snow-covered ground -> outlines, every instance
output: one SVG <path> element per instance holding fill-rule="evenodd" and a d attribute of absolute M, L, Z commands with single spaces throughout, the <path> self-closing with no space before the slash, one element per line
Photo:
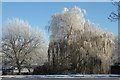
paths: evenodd
<path fill-rule="evenodd" d="M 79 74 L 81 75 L 16 75 L 12 76 L 14 75 L 9 76 L 11 75 L 4 76 L 0 76 L 2 78 L 120 78 L 120 75 L 106 74 L 97 74 L 89 75 L 85 75 Z"/>

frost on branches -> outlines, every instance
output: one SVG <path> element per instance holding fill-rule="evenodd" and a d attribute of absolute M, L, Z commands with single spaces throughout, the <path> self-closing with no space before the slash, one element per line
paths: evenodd
<path fill-rule="evenodd" d="M 112 65 L 114 65 L 119 66 L 120 64 L 120 35 L 117 36 L 116 35 L 114 40 L 115 44 L 115 50 L 113 51 L 115 51 L 112 58 Z"/>
<path fill-rule="evenodd" d="M 84 18 L 84 16 L 86 13 L 87 12 L 83 9 L 78 8 L 80 7 L 74 7 L 69 9 L 65 8 L 63 10 L 61 13 L 57 13 L 52 16 L 52 19 L 49 28 L 48 28 L 51 34 L 48 52 L 48 61 L 51 66 L 51 68 L 49 69 L 53 70 L 54 73 L 61 73 L 65 74 L 72 73 L 93 74 L 108 73 L 109 71 L 111 60 L 112 55 L 114 48 L 114 44 L 115 46 L 113 39 L 114 39 L 113 34 L 105 30 L 100 29 L 99 25 L 97 25 Z"/>
<path fill-rule="evenodd" d="M 3 28 L 3 33 L 2 37 L 3 35 L 2 42 L 2 53 L 4 54 L 3 59 L 3 63 L 7 62 L 7 66 L 5 64 L 4 68 L 7 67 L 9 67 L 10 69 L 10 66 L 17 67 L 20 75 L 21 72 L 21 70 L 24 66 L 25 67 L 29 69 L 31 66 L 32 65 L 40 65 L 44 63 L 47 58 L 47 42 L 44 42 L 47 40 L 45 40 L 43 32 L 42 32 L 38 29 L 34 27 L 30 27 L 32 26 L 27 22 L 20 19 L 14 18 L 16 19 L 11 20 L 7 20 L 6 23 Z"/>

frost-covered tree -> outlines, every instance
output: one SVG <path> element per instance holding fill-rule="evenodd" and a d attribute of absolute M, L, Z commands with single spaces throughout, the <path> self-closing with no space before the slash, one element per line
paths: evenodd
<path fill-rule="evenodd" d="M 120 35 L 116 36 L 114 41 L 115 43 L 115 49 L 112 59 L 112 65 L 120 65 L 120 36 L 118 36 Z"/>
<path fill-rule="evenodd" d="M 3 27 L 2 44 L 2 53 L 4 53 L 4 57 L 5 57 L 8 62 L 9 60 L 10 65 L 18 68 L 19 73 L 20 75 L 22 67 L 30 67 L 32 65 L 40 65 L 44 63 L 47 58 L 47 41 L 45 39 L 43 32 L 38 29 L 39 28 L 31 27 L 31 25 L 29 23 L 23 20 L 16 18 L 12 20 L 7 20 L 6 23 Z"/>
<path fill-rule="evenodd" d="M 0 52 L 0 75 L 2 75 L 2 53 Z M 0 50 L 1 52 L 2 47 L 2 43 L 1 45 L 2 39 L 2 35 L 1 37 L 2 31 L 0 34 Z"/>
<path fill-rule="evenodd" d="M 65 7 L 61 13 L 57 13 L 52 16 L 52 19 L 49 28 L 48 28 L 51 33 L 50 41 L 49 45 L 48 54 L 48 60 L 50 64 L 55 72 L 63 72 L 68 73 L 70 70 L 70 72 L 83 73 L 81 74 L 90 73 L 108 73 L 111 61 L 111 59 L 114 48 L 113 34 L 105 30 L 100 29 L 99 27 L 100 26 L 93 23 L 88 20 L 85 20 L 84 16 L 86 13 L 86 11 L 77 7 L 75 7 L 68 9 L 66 8 Z"/>

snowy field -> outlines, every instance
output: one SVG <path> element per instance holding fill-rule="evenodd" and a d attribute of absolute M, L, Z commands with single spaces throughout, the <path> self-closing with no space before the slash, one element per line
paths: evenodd
<path fill-rule="evenodd" d="M 40 79 L 34 78 L 36 79 L 30 78 L 5 78 L 1 80 L 120 80 L 119 78 L 71 78 L 73 79 L 69 78 L 71 79 L 65 78 L 64 79 L 62 78 L 63 79 L 57 78 L 59 79 L 53 78 L 46 78 Z"/>
<path fill-rule="evenodd" d="M 57 79 L 62 80 L 69 80 L 67 79 L 72 80 L 120 80 L 120 75 L 114 75 L 108 74 L 110 75 L 106 75 L 100 74 L 102 75 L 23 75 L 17 76 L 19 75 L 11 76 L 1 76 L 2 80 L 59 80 Z"/>

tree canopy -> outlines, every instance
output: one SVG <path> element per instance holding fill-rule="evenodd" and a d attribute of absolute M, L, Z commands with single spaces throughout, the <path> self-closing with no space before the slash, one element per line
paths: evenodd
<path fill-rule="evenodd" d="M 112 33 L 105 30 L 100 29 L 99 25 L 96 24 L 84 18 L 86 12 L 85 10 L 78 7 L 74 7 L 69 9 L 65 7 L 61 13 L 55 13 L 52 17 L 52 19 L 49 28 L 48 28 L 51 33 L 50 41 L 49 45 L 49 49 L 48 56 L 49 54 L 48 60 L 51 66 L 52 64 L 54 70 L 55 69 L 56 69 L 55 72 L 64 71 L 68 73 L 70 71 L 78 73 L 100 73 L 108 73 L 111 61 L 112 54 L 114 50 L 114 37 Z"/>
<path fill-rule="evenodd" d="M 44 36 L 43 32 L 38 29 L 34 27 L 30 27 L 32 26 L 27 22 L 23 20 L 16 18 L 12 20 L 7 20 L 6 23 L 3 28 L 2 43 L 2 51 L 4 54 L 5 59 L 3 61 L 5 60 L 6 61 L 11 64 L 9 65 L 12 66 L 19 68 L 18 69 L 20 74 L 20 70 L 22 69 L 22 66 L 28 66 L 28 68 L 31 64 L 36 65 L 36 64 L 40 65 L 44 63 L 47 58 L 47 50 L 46 52 L 48 45 L 47 47 L 47 43 Z"/>

